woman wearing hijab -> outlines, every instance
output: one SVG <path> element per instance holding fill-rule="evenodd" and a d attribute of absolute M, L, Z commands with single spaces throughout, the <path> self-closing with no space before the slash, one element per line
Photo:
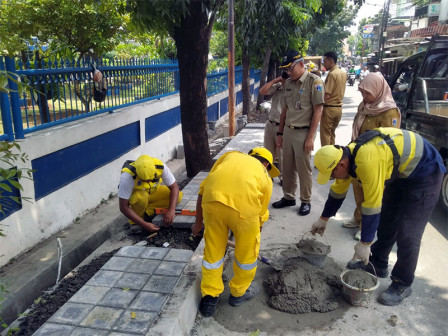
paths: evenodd
<path fill-rule="evenodd" d="M 363 100 L 358 107 L 358 111 L 355 117 L 352 128 L 352 141 L 366 131 L 379 127 L 393 127 L 400 128 L 401 114 L 399 109 L 395 103 L 389 85 L 380 73 L 369 73 L 358 87 L 363 97 Z M 358 231 L 355 235 L 355 240 L 360 240 L 361 230 L 361 220 L 362 216 L 361 209 L 361 205 L 364 200 L 362 185 L 354 179 L 352 183 L 356 207 L 353 217 L 350 221 L 343 223 L 343 226 L 350 228 L 359 227 Z"/>

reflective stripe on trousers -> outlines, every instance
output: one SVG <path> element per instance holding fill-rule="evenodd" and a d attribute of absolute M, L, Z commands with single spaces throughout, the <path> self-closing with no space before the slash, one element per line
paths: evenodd
<path fill-rule="evenodd" d="M 229 284 L 231 295 L 238 297 L 243 295 L 255 276 L 257 265 L 257 257 L 259 252 L 260 232 L 260 221 L 259 216 L 247 218 L 241 217 L 239 212 L 219 202 L 203 202 L 202 205 L 205 229 L 204 234 L 205 245 L 204 252 L 204 257 L 202 265 L 202 275 L 201 288 L 202 296 L 209 295 L 215 297 L 219 296 L 224 290 L 224 285 L 222 280 L 222 276 L 224 256 L 226 249 L 229 230 L 234 233 L 236 248 L 235 246 L 233 269 L 234 275 Z"/>

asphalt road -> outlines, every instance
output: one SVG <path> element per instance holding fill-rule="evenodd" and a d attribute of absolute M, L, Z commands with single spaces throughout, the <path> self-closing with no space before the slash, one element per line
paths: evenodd
<path fill-rule="evenodd" d="M 370 308 L 347 307 L 336 320 L 326 313 L 311 313 L 319 315 L 320 323 L 314 327 L 302 327 L 298 324 L 291 328 L 278 321 L 271 321 L 278 324 L 278 330 L 263 330 L 264 323 L 253 323 L 252 319 L 274 319 L 266 309 L 266 303 L 255 307 L 247 303 L 235 309 L 235 313 L 226 321 L 218 321 L 213 318 L 202 318 L 199 312 L 191 336 L 214 335 L 232 336 L 247 335 L 260 328 L 260 335 L 420 335 L 448 335 L 448 253 L 447 230 L 448 222 L 446 212 L 438 205 L 426 228 L 422 241 L 419 261 L 413 286 L 414 293 L 400 305 L 393 307 L 386 307 L 373 300 Z M 298 206 L 282 209 L 270 209 L 270 220 L 265 224 L 262 234 L 261 251 L 275 258 L 275 254 L 299 241 L 304 233 L 308 231 L 319 216 L 326 200 L 330 184 L 322 186 L 316 183 L 317 170 L 314 177 L 312 207 L 310 215 L 303 217 L 297 215 Z M 353 193 L 349 192 L 345 201 L 337 215 L 329 221 L 325 235 L 332 247 L 330 257 L 343 267 L 352 256 L 355 242 L 353 238 L 356 229 L 348 229 L 341 226 L 342 221 L 351 218 L 354 208 Z M 362 97 L 355 86 L 347 86 L 342 119 L 336 133 L 336 144 L 346 145 L 350 140 L 352 122 Z M 374 294 L 374 299 L 390 285 L 390 279 L 380 279 L 380 286 Z M 282 188 L 275 182 L 271 203 L 282 197 Z M 244 330 L 235 330 L 236 321 L 244 319 L 250 326 Z M 389 271 L 396 260 L 395 248 L 390 257 Z M 320 146 L 319 134 L 317 134 L 314 153 Z M 287 315 L 283 321 L 299 319 L 294 315 Z M 392 315 L 396 316 L 397 322 L 395 326 L 390 323 Z M 227 305 L 227 297 L 223 295 L 220 305 Z"/>

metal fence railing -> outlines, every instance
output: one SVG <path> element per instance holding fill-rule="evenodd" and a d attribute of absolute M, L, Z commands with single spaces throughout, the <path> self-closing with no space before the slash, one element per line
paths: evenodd
<path fill-rule="evenodd" d="M 18 86 L 13 80 L 7 80 L 10 91 L 9 95 L 0 91 L 0 107 L 1 111 L 0 130 L 0 140 L 22 139 L 26 134 L 57 125 L 134 104 L 172 94 L 177 93 L 179 89 L 179 68 L 176 60 L 117 60 L 101 59 L 96 65 L 103 74 L 103 82 L 101 86 L 93 81 L 93 74 L 90 60 L 74 60 L 62 59 L 54 60 L 33 58 L 24 60 L 5 57 L 0 57 L 0 71 L 4 70 L 21 80 Z M 207 74 L 207 95 L 210 96 L 228 89 L 228 74 L 227 70 Z M 94 100 L 94 84 L 98 90 L 103 88 L 106 96 L 104 101 L 98 102 Z M 242 67 L 235 67 L 235 85 L 242 82 Z M 256 70 L 251 72 L 256 77 Z M 2 84 L 0 73 L 0 86 Z"/>

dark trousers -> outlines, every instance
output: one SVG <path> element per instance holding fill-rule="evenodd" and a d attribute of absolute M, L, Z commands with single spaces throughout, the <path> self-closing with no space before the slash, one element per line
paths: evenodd
<path fill-rule="evenodd" d="M 377 241 L 372 245 L 371 249 L 372 255 L 369 259 L 375 267 L 382 268 L 388 268 L 388 263 L 389 255 L 395 243 L 397 243 L 397 260 L 392 271 L 391 278 L 406 286 L 410 286 L 414 279 L 414 274 L 417 264 L 421 241 L 424 230 L 430 216 L 437 203 L 440 192 L 443 175 L 439 170 L 431 175 L 420 179 L 397 179 L 385 188 L 382 205 L 380 221 L 377 232 Z"/>

